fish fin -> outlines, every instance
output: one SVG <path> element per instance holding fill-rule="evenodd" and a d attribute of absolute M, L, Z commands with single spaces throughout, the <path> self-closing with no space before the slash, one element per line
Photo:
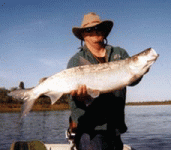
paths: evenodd
<path fill-rule="evenodd" d="M 88 65 L 90 65 L 93 64 L 89 62 L 89 61 L 84 58 L 80 56 L 79 57 L 79 66 Z"/>
<path fill-rule="evenodd" d="M 20 90 L 16 90 L 9 93 L 8 96 L 13 96 L 11 97 L 21 100 L 25 101 L 24 102 L 24 103 L 22 107 L 22 116 L 21 116 L 22 118 L 27 115 L 32 108 L 34 104 L 34 103 L 39 96 L 33 93 L 32 90 L 26 90 L 22 89 Z"/>
<path fill-rule="evenodd" d="M 58 100 L 60 99 L 63 94 L 64 93 L 51 92 L 47 93 L 45 95 L 50 97 L 52 105 Z"/>
<path fill-rule="evenodd" d="M 32 108 L 34 104 L 34 103 L 38 97 L 34 97 L 28 93 L 27 93 L 24 99 L 24 103 L 22 107 L 22 114 L 21 118 L 25 117 L 30 111 Z"/>
<path fill-rule="evenodd" d="M 98 90 L 94 90 L 89 88 L 88 87 L 87 92 L 92 98 L 96 98 L 99 97 L 100 93 L 100 91 Z"/>

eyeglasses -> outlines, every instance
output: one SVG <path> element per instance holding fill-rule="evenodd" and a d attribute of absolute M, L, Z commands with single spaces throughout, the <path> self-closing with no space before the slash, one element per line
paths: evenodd
<path fill-rule="evenodd" d="M 89 33 L 93 32 L 94 31 L 103 31 L 102 27 L 98 26 L 94 26 L 96 27 L 90 27 L 85 29 L 84 32 Z"/>

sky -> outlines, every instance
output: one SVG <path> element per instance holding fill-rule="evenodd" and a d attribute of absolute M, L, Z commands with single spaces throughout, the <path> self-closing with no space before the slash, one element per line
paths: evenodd
<path fill-rule="evenodd" d="M 1 0 L 0 3 L 0 87 L 4 87 L 8 89 L 19 86 L 20 81 L 24 81 L 26 88 L 33 87 L 37 85 L 40 78 L 50 76 L 65 69 L 69 60 L 79 49 L 81 42 L 72 34 L 72 27 L 76 26 L 80 27 L 84 15 L 90 12 L 94 12 L 100 16 L 102 20 L 111 20 L 114 22 L 114 26 L 108 38 L 108 43 L 113 46 L 118 46 L 125 49 L 129 54 L 131 56 L 138 53 L 147 48 L 152 47 L 160 56 L 156 62 L 151 68 L 148 74 L 145 75 L 140 83 L 136 86 L 127 88 L 127 102 L 152 101 L 160 101 L 171 100 L 171 78 L 170 80 L 171 72 L 171 18 L 171 0 L 87 0 L 31 0 L 27 1 L 19 0 Z"/>

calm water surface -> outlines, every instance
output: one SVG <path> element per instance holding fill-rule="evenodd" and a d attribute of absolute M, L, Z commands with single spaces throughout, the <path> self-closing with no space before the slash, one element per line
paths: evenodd
<path fill-rule="evenodd" d="M 138 150 L 171 150 L 171 126 L 170 128 L 171 122 L 171 105 L 160 105 L 156 106 L 137 106 L 127 107 L 126 110 L 126 120 L 128 128 L 128 131 L 122 136 L 123 138 L 124 143 L 130 144 L 130 145 Z"/>
<path fill-rule="evenodd" d="M 68 118 L 70 114 L 70 111 L 49 111 L 45 112 L 32 112 L 26 117 L 22 120 L 20 120 L 20 113 L 0 113 L 0 150 L 8 150 L 12 142 L 22 140 L 38 140 L 42 141 L 46 143 L 67 143 L 67 140 L 65 138 L 65 132 L 68 127 Z M 126 120 L 128 127 L 128 131 L 122 136 L 123 142 L 132 146 L 137 150 L 171 150 L 171 127 L 170 129 L 171 121 L 171 105 L 166 105 L 162 106 L 161 105 L 157 106 L 126 106 Z"/>

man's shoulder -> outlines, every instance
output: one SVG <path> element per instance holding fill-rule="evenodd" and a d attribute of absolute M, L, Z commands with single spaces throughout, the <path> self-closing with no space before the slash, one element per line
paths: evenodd
<path fill-rule="evenodd" d="M 130 57 L 129 56 L 126 50 L 125 49 L 118 46 L 117 47 L 109 45 L 109 46 L 106 47 L 111 50 L 111 57 L 115 59 L 113 60 L 123 59 L 128 58 L 126 57 Z"/>
<path fill-rule="evenodd" d="M 82 55 L 84 55 L 82 50 L 79 51 L 71 57 L 68 63 L 67 68 L 75 67 L 79 65 L 79 58 L 82 57 L 84 56 Z"/>

